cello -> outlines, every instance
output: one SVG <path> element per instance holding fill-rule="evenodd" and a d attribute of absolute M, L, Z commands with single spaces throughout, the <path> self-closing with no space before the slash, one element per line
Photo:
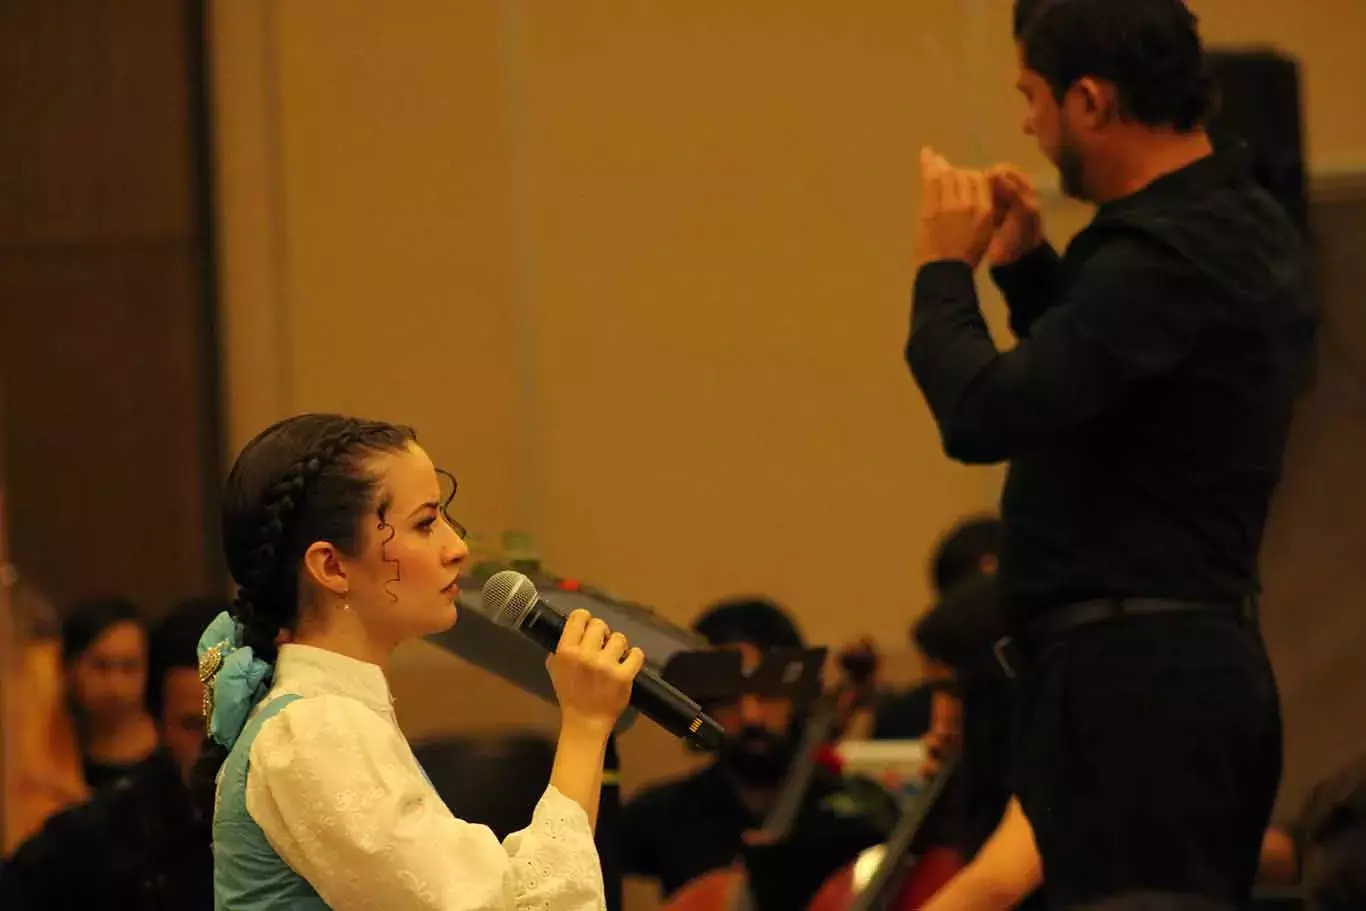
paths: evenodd
<path fill-rule="evenodd" d="M 869 702 L 878 659 L 870 641 L 866 640 L 840 654 L 839 660 L 845 675 L 841 685 L 818 701 L 815 711 L 805 725 L 793 759 L 760 829 L 745 836 L 750 844 L 768 844 L 782 842 L 790 836 L 822 760 L 822 748 L 845 728 L 854 713 Z M 661 911 L 749 911 L 753 904 L 747 873 L 743 861 L 737 859 L 731 866 L 699 876 L 676 891 L 661 907 Z"/>
<path fill-rule="evenodd" d="M 827 880 L 806 911 L 916 911 L 963 868 L 965 862 L 957 850 L 944 846 L 931 846 L 915 855 L 911 850 L 924 822 L 951 778 L 958 761 L 955 755 L 932 778 L 925 789 L 909 799 L 907 807 L 885 844 L 866 849 L 858 859 Z M 871 874 L 864 873 L 868 865 L 874 865 Z"/>

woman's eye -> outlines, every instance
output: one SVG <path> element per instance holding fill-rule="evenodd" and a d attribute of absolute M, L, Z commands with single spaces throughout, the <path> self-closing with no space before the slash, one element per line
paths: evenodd
<path fill-rule="evenodd" d="M 431 533 L 435 523 L 436 519 L 434 516 L 419 522 L 417 528 L 424 533 Z"/>

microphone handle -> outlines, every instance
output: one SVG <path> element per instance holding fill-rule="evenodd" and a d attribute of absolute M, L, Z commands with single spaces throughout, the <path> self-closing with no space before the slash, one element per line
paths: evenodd
<path fill-rule="evenodd" d="M 713 751 L 719 749 L 725 730 L 713 719 L 706 715 L 695 701 L 660 677 L 656 671 L 647 666 L 642 668 L 634 680 L 630 698 L 630 705 L 672 734 L 704 750 Z M 539 600 L 528 609 L 520 628 L 522 633 L 552 653 L 557 649 L 566 619 L 546 602 Z"/>

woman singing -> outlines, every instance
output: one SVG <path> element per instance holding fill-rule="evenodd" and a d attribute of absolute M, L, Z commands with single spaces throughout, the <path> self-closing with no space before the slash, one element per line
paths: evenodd
<path fill-rule="evenodd" d="M 548 667 L 561 708 L 560 736 L 550 781 L 528 827 L 499 843 L 489 829 L 454 818 L 427 780 L 397 725 L 383 667 L 400 642 L 446 629 L 455 621 L 456 576 L 469 551 L 446 514 L 439 474 L 410 429 L 333 415 L 306 414 L 266 429 L 241 452 L 226 482 L 223 531 L 227 565 L 240 589 L 231 614 L 220 614 L 199 642 L 212 748 L 201 762 L 204 779 L 213 783 L 214 905 L 221 911 L 315 908 L 570 911 L 604 908 L 603 883 L 593 835 L 607 737 L 625 705 L 644 656 L 583 611 L 572 614 Z"/>

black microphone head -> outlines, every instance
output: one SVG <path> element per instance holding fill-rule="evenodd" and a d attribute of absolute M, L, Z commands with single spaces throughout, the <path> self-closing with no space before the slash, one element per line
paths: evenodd
<path fill-rule="evenodd" d="M 512 570 L 505 570 L 492 575 L 484 584 L 481 595 L 484 613 L 498 626 L 519 630 L 531 609 L 539 600 L 538 592 L 529 578 L 522 573 Z"/>

